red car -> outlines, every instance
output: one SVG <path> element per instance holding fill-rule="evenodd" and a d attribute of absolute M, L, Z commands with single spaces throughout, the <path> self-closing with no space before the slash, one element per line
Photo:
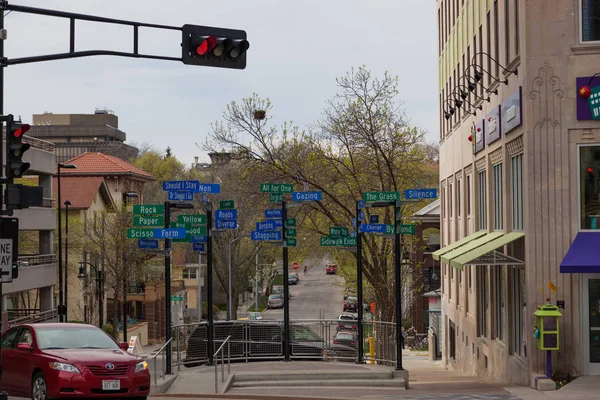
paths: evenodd
<path fill-rule="evenodd" d="M 63 398 L 84 398 L 109 397 L 146 399 L 150 390 L 150 377 L 146 362 L 126 352 L 127 343 L 118 343 L 103 331 L 94 326 L 83 324 L 59 323 L 20 324 L 7 330 L 2 336 L 1 344 L 2 358 L 2 372 L 0 378 L 1 389 L 7 391 L 13 396 L 20 396 L 41 400 Z"/>
<path fill-rule="evenodd" d="M 337 265 L 335 264 L 328 264 L 326 267 L 326 274 L 335 274 L 337 270 Z"/>

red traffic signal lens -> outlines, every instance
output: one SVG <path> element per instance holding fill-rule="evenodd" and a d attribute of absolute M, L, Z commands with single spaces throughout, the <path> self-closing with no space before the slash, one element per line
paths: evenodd
<path fill-rule="evenodd" d="M 28 124 L 22 124 L 21 126 L 12 133 L 13 137 L 19 138 L 20 137 L 25 133 L 30 130 L 30 125 Z"/>
<path fill-rule="evenodd" d="M 214 48 L 214 47 L 216 43 L 216 39 L 212 36 L 208 36 L 197 48 L 196 51 L 198 55 L 205 55 Z"/>

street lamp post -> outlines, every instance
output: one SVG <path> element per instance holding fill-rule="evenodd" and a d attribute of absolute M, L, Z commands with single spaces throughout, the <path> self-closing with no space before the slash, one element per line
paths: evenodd
<path fill-rule="evenodd" d="M 62 217 L 61 213 L 62 209 L 61 194 L 61 169 L 74 169 L 78 167 L 73 164 L 58 163 L 57 168 L 57 184 L 58 206 L 58 245 L 59 289 L 59 300 L 58 312 L 59 322 L 65 322 L 64 318 L 64 312 L 63 281 L 62 245 Z"/>
<path fill-rule="evenodd" d="M 100 270 L 99 266 L 91 262 L 83 261 L 79 261 L 79 269 L 78 278 L 82 280 L 86 278 L 86 265 L 89 265 L 91 270 L 96 277 L 96 289 L 98 297 L 98 309 L 99 315 L 98 324 L 99 328 L 102 328 L 103 322 L 103 304 L 104 282 L 104 271 Z M 99 260 L 95 259 L 96 263 Z"/>
<path fill-rule="evenodd" d="M 128 310 L 127 303 L 127 266 L 125 251 L 125 247 L 123 246 L 122 258 L 123 270 L 122 272 L 123 276 L 123 289 L 122 293 L 123 301 L 122 307 L 123 319 L 123 341 L 128 343 L 127 332 L 127 326 L 128 322 L 127 313 Z M 126 213 L 127 201 L 128 198 L 135 198 L 139 197 L 137 193 L 133 192 L 122 192 L 122 205 L 123 213 Z M 125 218 L 124 214 L 123 216 L 124 220 Z"/>
<path fill-rule="evenodd" d="M 68 230 L 69 222 L 69 206 L 73 204 L 68 200 L 64 201 L 65 209 L 65 267 L 64 274 L 65 272 L 64 294 L 65 297 L 64 302 L 64 319 L 66 323 L 68 320 L 68 287 L 69 283 L 68 278 L 68 267 L 69 269 L 68 260 L 68 244 L 69 234 Z"/>

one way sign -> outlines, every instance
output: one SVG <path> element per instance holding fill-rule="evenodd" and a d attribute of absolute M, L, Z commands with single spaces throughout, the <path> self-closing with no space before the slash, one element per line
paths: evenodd
<path fill-rule="evenodd" d="M 12 239 L 0 239 L 0 283 L 8 283 L 12 282 Z"/>

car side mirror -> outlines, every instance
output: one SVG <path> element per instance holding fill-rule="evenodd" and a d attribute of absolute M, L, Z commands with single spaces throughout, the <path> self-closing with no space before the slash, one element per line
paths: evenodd
<path fill-rule="evenodd" d="M 122 350 L 127 351 L 129 347 L 128 343 L 126 342 L 121 342 L 120 341 L 119 346 Z"/>
<path fill-rule="evenodd" d="M 33 351 L 33 346 L 28 343 L 18 343 L 17 348 L 18 350 L 27 351 Z"/>

